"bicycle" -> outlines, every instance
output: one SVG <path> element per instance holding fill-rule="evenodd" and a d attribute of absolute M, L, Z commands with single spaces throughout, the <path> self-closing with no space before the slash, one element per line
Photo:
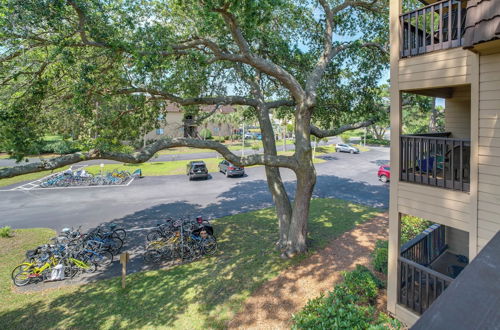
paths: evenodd
<path fill-rule="evenodd" d="M 46 280 L 51 269 L 52 268 L 59 264 L 59 260 L 57 260 L 54 256 L 50 256 L 44 260 L 39 263 L 35 262 L 30 263 L 26 262 L 19 265 L 13 270 L 11 275 L 13 281 L 15 285 L 19 287 L 24 286 L 29 284 L 33 281 L 41 281 Z"/>

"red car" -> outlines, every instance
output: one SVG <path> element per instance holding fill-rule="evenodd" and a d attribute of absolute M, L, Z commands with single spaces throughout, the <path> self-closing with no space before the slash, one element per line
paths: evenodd
<path fill-rule="evenodd" d="M 384 183 L 388 182 L 390 179 L 390 166 L 388 165 L 383 165 L 379 167 L 378 174 L 379 180 L 383 182 Z"/>

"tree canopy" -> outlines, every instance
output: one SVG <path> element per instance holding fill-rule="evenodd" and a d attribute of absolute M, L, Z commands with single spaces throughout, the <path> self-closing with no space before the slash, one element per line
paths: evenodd
<path fill-rule="evenodd" d="M 134 163 L 146 161 L 160 149 L 181 146 L 208 148 L 219 151 L 227 160 L 239 165 L 265 165 L 268 184 L 276 204 L 280 227 L 280 243 L 289 253 L 304 252 L 306 244 L 309 203 L 316 180 L 312 158 L 311 135 L 322 138 L 369 125 L 376 121 L 384 107 L 377 85 L 388 65 L 388 0 L 250 0 L 240 1 L 218 0 L 81 0 L 1 0 L 0 15 L 0 103 L 0 139 L 9 153 L 19 159 L 32 152 L 47 131 L 72 129 L 75 136 L 86 141 L 88 151 L 60 157 L 38 164 L 31 164 L 0 170 L 0 178 L 56 167 L 87 159 L 105 158 Z M 200 105 L 223 105 L 244 106 L 255 114 L 262 132 L 264 153 L 243 158 L 231 153 L 227 147 L 219 143 L 186 138 L 162 139 L 130 154 L 120 152 L 121 141 L 136 138 L 156 125 L 164 113 L 167 102 L 172 102 L 196 112 Z M 292 156 L 277 155 L 270 115 L 273 111 L 282 117 L 294 116 L 295 152 Z M 283 186 L 279 171 L 280 166 L 292 169 L 298 178 L 293 206 Z"/>

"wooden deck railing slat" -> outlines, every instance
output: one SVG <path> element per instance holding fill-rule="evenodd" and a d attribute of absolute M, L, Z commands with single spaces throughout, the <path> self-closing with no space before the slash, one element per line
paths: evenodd
<path fill-rule="evenodd" d="M 401 181 L 411 182 L 467 192 L 469 191 L 470 171 L 470 139 L 462 139 L 450 138 L 432 135 L 426 136 L 420 134 L 418 135 L 405 135 L 401 136 L 400 172 L 399 176 Z"/>
<path fill-rule="evenodd" d="M 465 4 L 467 0 L 444 0 L 407 13 L 400 15 L 400 30 L 401 47 L 400 56 L 401 58 L 423 54 L 437 50 L 458 47 L 462 45 L 463 26 L 465 14 Z M 438 15 L 437 21 L 438 25 L 436 32 L 435 21 L 436 15 Z M 427 19 L 430 25 L 430 34 L 428 31 Z M 429 37 L 429 46 L 427 41 Z"/>

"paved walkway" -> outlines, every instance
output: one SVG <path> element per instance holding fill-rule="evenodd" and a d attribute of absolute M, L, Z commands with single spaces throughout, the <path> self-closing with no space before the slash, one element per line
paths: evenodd
<path fill-rule="evenodd" d="M 303 261 L 299 264 L 284 271 L 275 278 L 267 282 L 252 295 L 245 303 L 242 309 L 229 324 L 229 329 L 290 329 L 292 314 L 298 312 L 309 300 L 318 296 L 323 292 L 331 291 L 336 283 L 341 280 L 341 272 L 345 270 L 352 270 L 358 264 L 370 267 L 370 253 L 374 249 L 376 240 L 386 238 L 388 225 L 387 214 L 383 214 L 360 225 L 331 242 L 326 248 Z"/>

